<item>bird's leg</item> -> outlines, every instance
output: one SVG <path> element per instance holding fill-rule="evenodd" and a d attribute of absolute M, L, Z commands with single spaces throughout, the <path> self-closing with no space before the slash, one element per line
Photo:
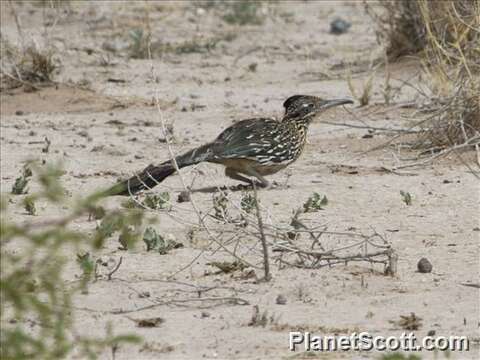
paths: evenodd
<path fill-rule="evenodd" d="M 241 175 L 240 174 L 240 173 L 233 169 L 228 167 L 226 168 L 225 169 L 225 175 L 230 178 L 236 180 L 240 181 L 245 182 L 251 185 L 252 184 L 252 180 L 248 178 Z"/>
<path fill-rule="evenodd" d="M 254 180 L 253 180 L 241 175 L 239 172 L 231 168 L 226 167 L 225 171 L 225 175 L 232 179 L 248 183 L 251 186 L 253 186 Z M 265 186 L 263 182 L 258 183 L 257 181 L 256 185 L 261 187 Z M 239 184 L 238 187 L 242 187 L 245 185 Z M 256 175 L 251 175 L 254 176 Z"/>
<path fill-rule="evenodd" d="M 252 167 L 251 166 L 246 169 L 249 176 L 250 175 L 256 177 L 260 182 L 260 186 L 264 188 L 269 188 L 271 187 L 271 183 L 267 180 Z"/>

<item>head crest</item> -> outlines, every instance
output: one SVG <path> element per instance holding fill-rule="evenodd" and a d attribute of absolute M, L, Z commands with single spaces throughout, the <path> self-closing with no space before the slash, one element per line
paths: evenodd
<path fill-rule="evenodd" d="M 295 102 L 300 99 L 304 97 L 304 95 L 294 95 L 288 98 L 287 98 L 283 104 L 284 108 L 286 109 L 292 105 Z"/>

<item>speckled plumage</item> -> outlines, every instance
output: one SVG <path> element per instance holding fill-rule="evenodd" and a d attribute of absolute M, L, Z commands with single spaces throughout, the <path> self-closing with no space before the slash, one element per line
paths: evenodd
<path fill-rule="evenodd" d="M 204 162 L 209 162 L 223 164 L 226 168 L 226 175 L 237 180 L 251 182 L 245 175 L 257 178 L 263 186 L 269 186 L 268 181 L 262 176 L 272 174 L 284 168 L 299 158 L 305 146 L 308 127 L 315 115 L 330 107 L 353 102 L 347 99 L 333 100 L 324 100 L 318 97 L 302 95 L 295 95 L 288 98 L 284 103 L 285 113 L 281 121 L 269 118 L 257 118 L 242 120 L 227 128 L 212 142 L 191 150 L 175 158 L 177 164 L 180 168 Z M 170 160 L 158 165 L 151 165 L 140 173 L 110 189 L 109 195 L 127 195 L 156 185 L 175 172 L 175 168 Z"/>

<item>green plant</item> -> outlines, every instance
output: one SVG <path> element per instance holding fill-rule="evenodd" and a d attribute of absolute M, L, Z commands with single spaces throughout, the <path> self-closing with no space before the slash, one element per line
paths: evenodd
<path fill-rule="evenodd" d="M 224 3 L 227 11 L 225 15 L 222 17 L 224 21 L 230 24 L 245 25 L 260 25 L 264 23 L 264 17 L 259 14 L 259 8 L 261 7 L 261 3 L 257 1 L 251 0 L 237 0 L 239 1 L 228 2 Z"/>
<path fill-rule="evenodd" d="M 228 199 L 226 195 L 222 192 L 221 192 L 213 196 L 213 204 L 214 210 L 215 212 L 214 217 L 221 220 L 227 220 L 228 216 L 227 205 L 228 207 Z"/>
<path fill-rule="evenodd" d="M 158 233 L 153 227 L 146 227 L 143 237 L 143 240 L 147 247 L 147 251 L 156 250 L 162 255 L 167 254 L 170 250 L 178 248 L 183 247 L 183 244 L 179 243 L 174 240 L 170 239 L 166 239 Z"/>
<path fill-rule="evenodd" d="M 29 215 L 36 215 L 36 212 L 35 201 L 33 197 L 29 196 L 24 199 L 24 207 L 26 211 Z"/>
<path fill-rule="evenodd" d="M 150 38 L 150 34 L 145 34 L 142 28 L 138 28 L 130 31 L 129 34 L 130 41 L 129 52 L 131 58 L 138 59 L 144 59 L 148 58 L 148 53 L 149 49 L 148 49 Z"/>
<path fill-rule="evenodd" d="M 170 198 L 170 194 L 167 192 L 163 192 L 161 193 L 152 195 L 148 194 L 142 202 L 144 206 L 152 210 L 165 209 L 168 207 Z"/>
<path fill-rule="evenodd" d="M 138 337 L 130 335 L 114 335 L 111 327 L 107 328 L 105 336 L 92 338 L 87 335 L 80 335 L 75 329 L 73 320 L 75 315 L 72 300 L 80 291 L 84 291 L 92 273 L 91 255 L 78 257 L 84 275 L 79 282 L 67 283 L 63 276 L 68 254 L 72 254 L 72 249 L 81 245 L 91 254 L 102 247 L 108 236 L 116 231 L 124 231 L 130 224 L 139 222 L 142 218 L 142 212 L 137 209 L 114 213 L 107 211 L 105 217 L 117 219 L 110 226 L 105 225 L 93 230 L 92 234 L 72 227 L 72 223 L 89 214 L 101 198 L 97 193 L 70 203 L 60 182 L 63 171 L 57 167 L 49 166 L 38 167 L 31 165 L 40 184 L 40 191 L 31 195 L 32 199 L 40 199 L 49 206 L 63 206 L 67 213 L 61 217 L 40 223 L 27 221 L 17 222 L 10 216 L 4 216 L 9 212 L 6 199 L 2 196 L 0 207 L 1 216 L 0 239 L 0 253 L 2 261 L 2 270 L 0 276 L 0 315 L 2 319 L 0 337 L 0 358 L 5 359 L 20 359 L 37 358 L 50 359 L 67 357 L 74 349 L 80 358 L 94 358 L 102 349 L 116 347 L 119 343 L 139 341 Z"/>
<path fill-rule="evenodd" d="M 402 197 L 403 202 L 408 206 L 412 205 L 412 197 L 410 193 L 402 190 L 401 189 L 400 194 Z"/>
<path fill-rule="evenodd" d="M 77 257 L 76 259 L 77 263 L 82 271 L 82 275 L 81 277 L 83 286 L 82 291 L 81 289 L 82 294 L 87 294 L 88 290 L 87 285 L 91 280 L 96 271 L 96 266 L 95 261 L 92 257 L 89 252 L 84 252 L 82 253 L 77 253 Z"/>
<path fill-rule="evenodd" d="M 303 205 L 304 212 L 313 212 L 324 209 L 322 208 L 328 204 L 328 200 L 326 196 L 321 196 L 316 192 L 314 192 L 307 200 Z"/>
<path fill-rule="evenodd" d="M 11 192 L 12 194 L 19 195 L 28 193 L 28 191 L 27 186 L 32 176 L 32 172 L 29 166 L 25 165 L 22 170 L 22 175 L 17 178 L 16 179 Z"/>
<path fill-rule="evenodd" d="M 247 213 L 251 213 L 252 211 L 256 209 L 256 200 L 255 196 L 250 193 L 246 193 L 242 196 L 240 204 L 241 205 L 241 209 Z"/>

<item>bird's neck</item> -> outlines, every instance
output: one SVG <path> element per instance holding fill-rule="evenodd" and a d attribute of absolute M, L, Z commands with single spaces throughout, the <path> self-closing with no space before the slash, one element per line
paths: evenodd
<path fill-rule="evenodd" d="M 289 117 L 287 114 L 282 120 L 282 122 L 290 124 L 294 124 L 298 127 L 302 127 L 306 129 L 307 129 L 313 119 L 313 116 L 308 116 L 303 118 L 295 117 Z"/>

